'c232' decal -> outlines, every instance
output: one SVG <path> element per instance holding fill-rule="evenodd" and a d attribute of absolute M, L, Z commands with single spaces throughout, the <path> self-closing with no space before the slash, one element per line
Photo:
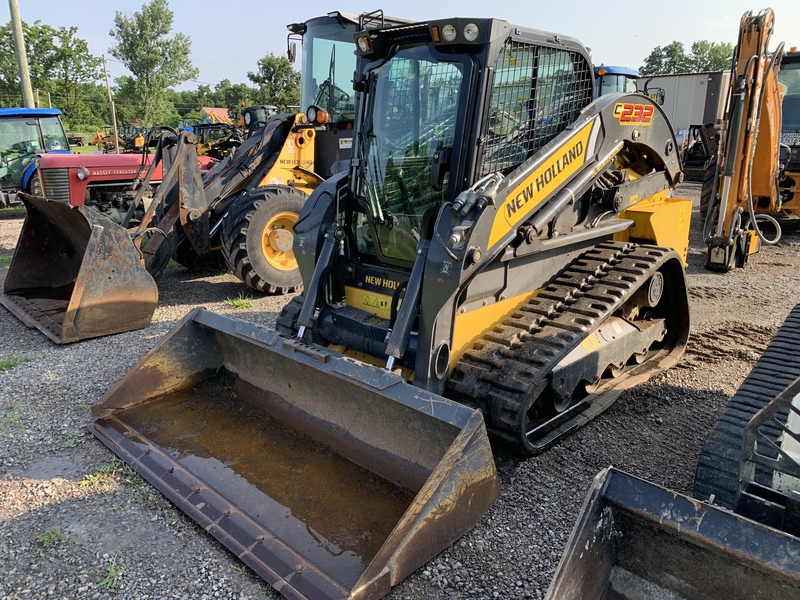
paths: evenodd
<path fill-rule="evenodd" d="M 649 104 L 617 103 L 614 109 L 614 117 L 619 120 L 621 125 L 636 125 L 647 126 L 651 125 L 654 111 L 654 106 Z"/>

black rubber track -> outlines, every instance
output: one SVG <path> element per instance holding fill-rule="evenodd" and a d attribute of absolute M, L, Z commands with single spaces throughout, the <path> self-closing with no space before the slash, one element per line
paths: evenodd
<path fill-rule="evenodd" d="M 695 477 L 693 494 L 697 499 L 706 500 L 713 494 L 715 504 L 731 509 L 734 505 L 739 485 L 739 467 L 745 427 L 755 414 L 800 376 L 800 304 L 792 310 L 765 351 L 732 399 L 711 430 L 699 458 Z M 760 483 L 771 485 L 771 475 L 763 471 L 757 472 L 756 479 Z M 770 435 L 778 433 L 776 426 L 773 431 L 766 430 Z"/>

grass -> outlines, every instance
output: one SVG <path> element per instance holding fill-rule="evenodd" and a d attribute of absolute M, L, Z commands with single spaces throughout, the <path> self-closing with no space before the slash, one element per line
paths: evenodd
<path fill-rule="evenodd" d="M 0 435 L 6 434 L 24 429 L 24 404 L 14 401 L 10 401 L 0 406 Z"/>
<path fill-rule="evenodd" d="M 78 442 L 77 438 L 72 437 L 64 441 L 64 445 L 65 447 L 69 447 L 71 448 L 76 446 Z"/>
<path fill-rule="evenodd" d="M 24 362 L 31 362 L 37 359 L 32 356 L 16 355 L 12 355 L 10 356 L 4 356 L 0 357 L 0 371 L 6 371 L 11 369 L 15 367 Z"/>
<path fill-rule="evenodd" d="M 71 146 L 70 149 L 73 153 L 78 154 L 90 154 L 97 150 L 97 146 L 91 146 L 86 144 L 83 146 Z"/>
<path fill-rule="evenodd" d="M 7 255 L 3 254 L 0 254 L 0 266 L 8 268 L 11 264 L 12 258 L 12 256 Z"/>
<path fill-rule="evenodd" d="M 116 584 L 120 575 L 125 571 L 125 568 L 117 565 L 117 557 L 113 557 L 110 563 L 107 567 L 107 573 L 106 578 L 94 585 L 95 588 L 99 587 L 103 587 L 107 590 L 113 588 Z"/>
<path fill-rule="evenodd" d="M 79 485 L 84 493 L 92 492 L 103 493 L 113 490 L 119 483 L 117 475 L 127 468 L 123 461 L 116 457 L 109 463 L 102 466 L 97 470 L 84 476 Z"/>
<path fill-rule="evenodd" d="M 229 298 L 224 301 L 225 304 L 234 308 L 239 309 L 247 309 L 252 307 L 251 297 L 245 297 L 241 293 L 235 298 Z"/>
<path fill-rule="evenodd" d="M 58 542 L 65 541 L 67 537 L 62 528 L 47 531 L 35 539 L 43 548 L 49 548 L 53 546 Z"/>

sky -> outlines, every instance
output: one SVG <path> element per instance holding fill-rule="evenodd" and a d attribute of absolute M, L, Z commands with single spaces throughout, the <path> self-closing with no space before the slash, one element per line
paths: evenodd
<path fill-rule="evenodd" d="M 174 15 L 173 31 L 186 33 L 192 39 L 192 61 L 199 70 L 198 79 L 182 85 L 178 89 L 194 89 L 199 84 L 214 85 L 223 79 L 238 83 L 248 83 L 247 72 L 256 70 L 258 60 L 267 54 L 286 55 L 287 24 L 306 20 L 333 11 L 360 13 L 382 8 L 386 14 L 416 20 L 456 17 L 491 17 L 504 19 L 514 24 L 575 37 L 592 50 L 594 63 L 639 68 L 653 48 L 679 41 L 689 50 L 692 42 L 701 40 L 736 43 L 740 17 L 748 10 L 758 11 L 765 7 L 738 0 L 683 0 L 640 2 L 600 2 L 596 0 L 536 1 L 507 0 L 500 5 L 486 0 L 439 1 L 408 0 L 381 3 L 356 0 L 281 2 L 277 0 L 226 3 L 219 0 L 168 0 Z M 54 27 L 76 26 L 94 55 L 105 54 L 111 78 L 127 74 L 125 67 L 107 53 L 114 40 L 108 34 L 113 27 L 115 12 L 130 14 L 141 9 L 144 0 L 18 0 L 22 19 L 30 24 L 37 20 Z M 787 47 L 800 46 L 800 0 L 772 0 L 771 7 L 775 12 L 775 27 L 771 47 L 784 40 Z M 8 3 L 0 0 L 0 21 L 8 22 L 10 13 Z"/>

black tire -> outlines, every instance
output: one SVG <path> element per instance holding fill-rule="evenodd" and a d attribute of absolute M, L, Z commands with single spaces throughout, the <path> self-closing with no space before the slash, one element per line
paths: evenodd
<path fill-rule="evenodd" d="M 302 289 L 302 279 L 291 249 L 292 232 L 291 227 L 297 219 L 307 199 L 307 195 L 300 191 L 286 186 L 262 186 L 237 198 L 228 209 L 221 232 L 222 252 L 229 268 L 246 284 L 256 290 L 273 294 L 290 293 Z M 276 232 L 281 235 L 270 235 Z"/>
<path fill-rule="evenodd" d="M 43 197 L 44 195 L 43 188 L 40 175 L 38 169 L 35 169 L 28 183 L 28 193 L 34 196 Z"/>
<path fill-rule="evenodd" d="M 173 254 L 172 258 L 182 266 L 192 271 L 205 272 L 219 272 L 227 270 L 227 265 L 221 250 L 214 250 L 209 254 L 203 257 L 198 255 L 187 241 L 183 241 Z"/>
<path fill-rule="evenodd" d="M 715 182 L 719 168 L 718 164 L 714 161 L 708 168 L 705 173 L 702 184 L 699 209 L 701 230 L 704 227 L 714 187 Z"/>

